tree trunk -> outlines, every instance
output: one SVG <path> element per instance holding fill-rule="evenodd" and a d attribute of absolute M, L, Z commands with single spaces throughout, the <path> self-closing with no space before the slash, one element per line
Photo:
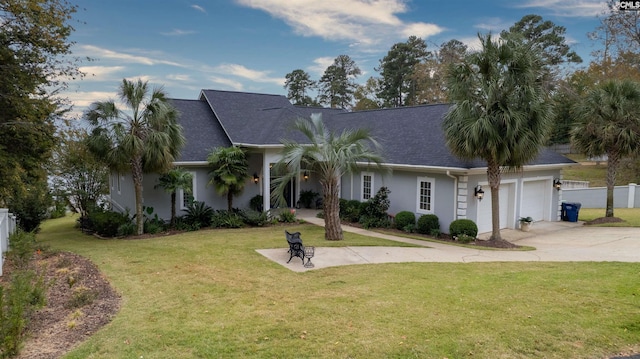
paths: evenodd
<path fill-rule="evenodd" d="M 176 209 L 176 191 L 173 191 L 171 194 L 171 212 L 170 227 L 173 228 L 175 227 Z"/>
<path fill-rule="evenodd" d="M 132 178 L 134 185 L 136 208 L 136 231 L 137 235 L 142 235 L 144 232 L 144 222 L 142 205 L 143 199 L 143 190 L 142 185 L 143 177 L 142 164 L 142 160 L 140 156 L 136 156 L 131 160 Z"/>
<path fill-rule="evenodd" d="M 489 240 L 496 241 L 502 241 L 500 230 L 500 226 L 499 189 L 501 177 L 500 170 L 500 166 L 493 161 L 488 161 L 487 174 L 489 185 L 490 187 L 492 204 L 491 208 L 492 214 L 492 234 Z"/>
<path fill-rule="evenodd" d="M 617 169 L 619 163 L 620 157 L 618 152 L 613 152 L 607 153 L 608 157 L 607 168 L 607 176 L 606 180 L 607 186 L 606 209 L 605 217 L 614 217 L 614 188 L 616 179 Z"/>
<path fill-rule="evenodd" d="M 323 187 L 323 206 L 325 225 L 325 240 L 343 240 L 343 234 L 339 214 L 339 188 L 337 178 L 332 178 L 322 183 Z"/>
<path fill-rule="evenodd" d="M 227 193 L 227 197 L 228 211 L 231 212 L 232 210 L 233 193 L 230 189 Z"/>

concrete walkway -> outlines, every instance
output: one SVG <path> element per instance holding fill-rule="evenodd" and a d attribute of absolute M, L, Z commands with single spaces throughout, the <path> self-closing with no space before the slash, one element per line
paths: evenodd
<path fill-rule="evenodd" d="M 293 258 L 289 264 L 285 262 L 290 258 L 286 248 L 256 250 L 262 255 L 294 271 L 300 272 L 334 266 L 357 264 L 404 262 L 490 262 L 535 261 L 553 262 L 594 261 L 640 262 L 640 228 L 605 227 L 587 227 L 581 223 L 559 222 L 536 222 L 530 232 L 523 232 L 516 230 L 505 230 L 501 232 L 503 237 L 513 243 L 536 248 L 532 251 L 484 250 L 411 239 L 369 231 L 357 227 L 343 226 L 344 231 L 418 245 L 424 248 L 406 247 L 382 247 L 360 246 L 334 248 L 330 247 L 316 247 L 312 261 L 314 268 L 305 268 L 299 258 Z M 317 225 L 324 226 L 324 220 L 315 217 L 315 211 L 298 211 L 298 218 Z M 488 234 L 479 234 L 479 238 L 488 238 Z"/>

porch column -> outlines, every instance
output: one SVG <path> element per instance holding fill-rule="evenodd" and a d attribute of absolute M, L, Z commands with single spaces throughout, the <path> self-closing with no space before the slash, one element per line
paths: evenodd
<path fill-rule="evenodd" d="M 270 164 L 268 155 L 266 150 L 263 154 L 263 167 L 262 171 L 263 175 L 263 180 L 262 182 L 263 186 L 262 190 L 263 196 L 263 211 L 267 211 L 270 210 L 270 171 L 271 169 L 269 165 Z"/>

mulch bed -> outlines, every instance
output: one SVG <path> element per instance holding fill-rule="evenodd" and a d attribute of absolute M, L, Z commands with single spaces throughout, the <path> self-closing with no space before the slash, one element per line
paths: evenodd
<path fill-rule="evenodd" d="M 43 252 L 35 255 L 32 264 L 41 274 L 44 270 L 45 283 L 48 287 L 46 297 L 46 305 L 34 313 L 28 324 L 26 332 L 26 340 L 20 354 L 14 358 L 22 359 L 54 359 L 60 357 L 88 338 L 111 320 L 119 310 L 120 302 L 120 297 L 91 261 L 81 256 L 67 252 Z M 92 299 L 74 307 L 72 304 L 78 292 L 78 288 L 86 289 Z M 0 279 L 0 285 L 8 282 L 15 267 L 8 260 L 4 265 L 3 275 Z"/>
<path fill-rule="evenodd" d="M 426 240 L 432 240 L 454 244 L 462 244 L 461 242 L 457 241 L 448 234 L 444 233 L 436 237 L 415 232 L 413 233 L 408 233 L 404 231 L 392 228 L 377 228 L 372 230 L 374 230 L 394 235 L 403 236 L 411 235 L 412 237 L 423 238 Z M 505 240 L 500 241 L 482 240 L 477 239 L 469 243 L 465 243 L 466 245 L 483 247 L 505 249 L 515 249 L 521 247 Z M 362 224 L 342 221 L 342 225 L 363 228 Z"/>
<path fill-rule="evenodd" d="M 615 223 L 624 222 L 624 220 L 617 217 L 600 217 L 602 218 L 597 218 L 593 220 L 585 222 L 584 224 L 587 225 L 605 224 L 608 223 Z"/>

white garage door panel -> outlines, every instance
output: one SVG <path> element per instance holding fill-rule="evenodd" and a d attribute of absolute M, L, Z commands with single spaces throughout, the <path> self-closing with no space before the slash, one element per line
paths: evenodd
<path fill-rule="evenodd" d="M 546 185 L 546 181 L 527 181 L 523 183 L 523 199 L 521 211 L 521 216 L 524 217 L 530 216 L 535 221 L 540 221 L 545 219 L 545 208 L 547 197 L 547 193 L 545 191 Z"/>
<path fill-rule="evenodd" d="M 492 226 L 491 203 L 492 203 L 490 189 L 487 189 L 483 200 L 478 205 L 478 219 L 477 224 L 479 233 L 483 233 L 492 231 Z M 500 210 L 500 228 L 506 228 L 508 224 L 509 204 L 510 200 L 509 195 L 511 192 L 510 187 L 511 189 L 512 184 L 501 184 L 499 192 Z"/>

